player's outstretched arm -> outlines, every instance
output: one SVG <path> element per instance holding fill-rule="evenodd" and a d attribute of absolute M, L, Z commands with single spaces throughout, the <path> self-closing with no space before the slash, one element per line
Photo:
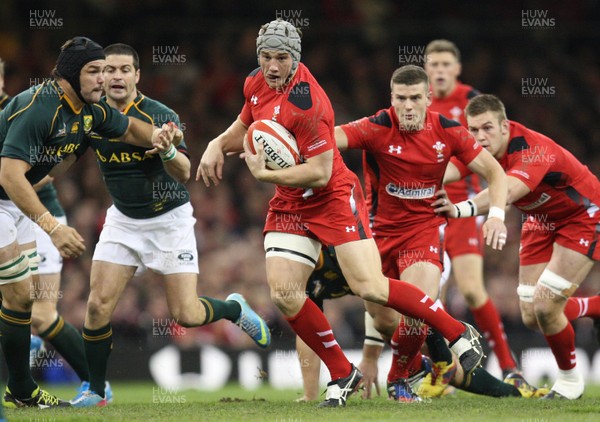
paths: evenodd
<path fill-rule="evenodd" d="M 485 179 L 488 183 L 490 209 L 488 213 L 488 218 L 483 226 L 483 236 L 487 245 L 495 249 L 501 250 L 506 242 L 507 230 L 504 221 L 508 190 L 506 174 L 496 159 L 486 150 L 482 150 L 468 165 L 469 169 Z"/>
<path fill-rule="evenodd" d="M 50 214 L 40 201 L 38 196 L 32 185 L 25 177 L 26 172 L 31 169 L 31 165 L 25 161 L 2 156 L 0 163 L 0 183 L 10 198 L 21 211 L 39 225 L 44 231 L 50 235 L 51 239 L 64 258 L 70 258 L 79 256 L 85 249 L 83 239 L 75 229 L 61 224 Z"/>
<path fill-rule="evenodd" d="M 241 120 L 239 116 L 227 130 L 209 143 L 202 157 L 196 173 L 196 181 L 199 181 L 201 177 L 208 188 L 212 182 L 216 186 L 222 178 L 222 171 L 224 163 L 224 158 L 226 153 L 243 151 L 243 140 L 248 128 Z"/>
<path fill-rule="evenodd" d="M 123 142 L 133 145 L 149 148 L 159 148 L 158 152 L 163 151 L 169 148 L 171 144 L 178 145 L 183 138 L 183 133 L 175 125 L 171 124 L 163 125 L 162 128 L 157 128 L 148 123 L 133 117 L 128 117 L 129 123 L 127 130 L 119 139 Z"/>
<path fill-rule="evenodd" d="M 489 203 L 490 209 L 494 207 L 504 210 L 507 203 L 507 196 L 508 188 L 506 175 L 503 169 L 495 158 L 490 153 L 483 149 L 468 165 L 469 169 L 483 178 L 488 182 L 489 196 Z"/>
<path fill-rule="evenodd" d="M 348 138 L 345 132 L 340 126 L 336 126 L 334 129 L 334 133 L 336 144 L 339 150 L 342 151 L 348 149 Z"/>
<path fill-rule="evenodd" d="M 507 181 L 508 189 L 506 206 L 508 206 L 531 192 L 528 186 L 519 179 L 512 176 L 507 176 Z M 438 198 L 432 205 L 435 209 L 435 213 L 445 213 L 448 217 L 453 218 L 458 217 L 455 205 L 450 202 L 444 189 L 435 193 Z M 473 215 L 484 215 L 489 212 L 490 206 L 490 195 L 489 188 L 486 188 L 478 193 L 475 197 L 470 200 L 474 205 L 475 211 Z"/>

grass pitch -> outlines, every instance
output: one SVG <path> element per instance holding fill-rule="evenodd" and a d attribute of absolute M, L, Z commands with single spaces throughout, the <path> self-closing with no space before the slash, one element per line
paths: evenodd
<path fill-rule="evenodd" d="M 316 402 L 295 404 L 294 400 L 300 396 L 300 390 L 277 390 L 267 387 L 252 391 L 242 389 L 236 385 L 231 385 L 217 392 L 202 392 L 189 390 L 176 392 L 161 389 L 150 383 L 113 383 L 115 401 L 106 408 L 78 409 L 27 409 L 5 410 L 5 417 L 10 421 L 173 421 L 181 422 L 207 420 L 292 422 L 325 420 L 329 422 L 354 420 L 371 421 L 401 420 L 406 421 L 513 421 L 526 422 L 575 421 L 579 422 L 600 420 L 600 386 L 587 386 L 584 397 L 576 401 L 544 401 L 513 398 L 497 399 L 477 396 L 462 392 L 442 398 L 414 404 L 402 404 L 389 401 L 383 396 L 370 400 L 362 400 L 356 395 L 349 400 L 346 408 L 334 409 L 317 409 Z M 75 394 L 75 387 L 62 387 L 50 386 L 48 390 L 62 398 L 72 398 Z"/>

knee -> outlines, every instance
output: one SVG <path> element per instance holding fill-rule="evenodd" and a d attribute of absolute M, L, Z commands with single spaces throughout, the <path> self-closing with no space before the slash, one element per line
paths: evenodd
<path fill-rule="evenodd" d="M 371 279 L 355 278 L 349 282 L 351 286 L 353 293 L 357 296 L 365 300 L 379 304 L 386 305 L 388 301 L 388 296 L 389 294 L 387 286 L 389 282 L 387 278 L 382 275 L 378 278 L 372 277 Z"/>
<path fill-rule="evenodd" d="M 534 305 L 535 291 L 536 287 L 534 285 L 520 284 L 518 285 L 517 292 L 520 301 L 521 317 L 523 324 L 530 329 L 535 330 L 539 329 L 538 323 L 534 309 Z"/>
<path fill-rule="evenodd" d="M 306 293 L 302 290 L 292 290 L 278 289 L 272 287 L 270 293 L 272 302 L 286 315 L 293 315 L 297 313 L 306 299 Z"/>
<path fill-rule="evenodd" d="M 477 296 L 477 295 L 472 292 L 465 292 L 463 295 L 468 307 L 471 309 L 477 308 L 478 303 Z"/>
<path fill-rule="evenodd" d="M 528 328 L 532 330 L 538 330 L 539 328 L 537 319 L 534 312 L 522 312 L 521 318 L 524 325 Z"/>
<path fill-rule="evenodd" d="M 537 320 L 542 328 L 547 327 L 555 323 L 563 314 L 565 299 L 569 297 L 575 290 L 577 286 L 559 275 L 546 268 L 541 275 L 537 284 L 534 297 L 534 309 Z"/>
<path fill-rule="evenodd" d="M 282 280 L 279 276 L 277 279 L 269 278 L 270 294 L 272 302 L 286 315 L 290 316 L 295 314 L 300 310 L 306 299 L 306 287 L 304 283 L 291 280 Z"/>
<path fill-rule="evenodd" d="M 18 312 L 32 312 L 33 302 L 28 291 L 26 295 L 25 292 L 18 292 L 15 294 L 5 294 L 4 297 L 0 297 L 0 302 L 3 308 Z"/>
<path fill-rule="evenodd" d="M 538 299 L 534 300 L 534 310 L 535 316 L 537 321 L 541 327 L 548 326 L 559 315 L 556 315 L 557 306 L 552 301 L 548 300 Z"/>
<path fill-rule="evenodd" d="M 101 296 L 91 293 L 88 300 L 87 307 L 87 313 L 90 318 L 94 320 L 107 318 L 110 318 L 110 301 L 106 298 L 102 298 Z"/>

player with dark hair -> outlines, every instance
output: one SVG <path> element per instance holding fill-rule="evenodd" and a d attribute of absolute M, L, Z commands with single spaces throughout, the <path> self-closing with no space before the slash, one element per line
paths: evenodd
<path fill-rule="evenodd" d="M 90 145 L 94 152 L 114 204 L 108 210 L 106 220 L 94 253 L 91 271 L 91 286 L 83 332 L 85 350 L 90 372 L 90 388 L 71 401 L 74 407 L 104 406 L 108 398 L 105 388 L 106 369 L 112 346 L 111 317 L 123 290 L 135 274 L 148 268 L 163 276 L 167 302 L 171 314 L 178 324 L 187 327 L 202 326 L 221 319 L 226 319 L 240 326 L 262 349 L 270 345 L 270 334 L 266 323 L 253 311 L 240 294 L 231 294 L 225 301 L 197 295 L 198 261 L 194 230 L 195 220 L 187 189 L 183 185 L 189 178 L 190 164 L 185 143 L 154 155 L 149 155 L 146 148 L 128 145 L 94 132 L 90 134 Z M 147 97 L 137 90 L 140 74 L 138 54 L 130 45 L 114 44 L 105 48 L 106 60 L 104 71 L 106 99 L 107 103 L 124 114 L 155 124 L 180 124 L 177 114 L 161 103 Z"/>
<path fill-rule="evenodd" d="M 435 201 L 434 193 L 440 188 L 448 161 L 454 156 L 490 183 L 490 194 L 496 206 L 504 202 L 506 195 L 506 180 L 502 169 L 489 153 L 483 150 L 460 124 L 441 115 L 427 110 L 430 103 L 429 82 L 426 72 L 418 66 L 408 65 L 399 68 L 393 73 L 390 83 L 392 106 L 373 115 L 336 128 L 335 137 L 339 149 L 358 148 L 366 150 L 365 167 L 367 188 L 375 199 L 371 201 L 372 229 L 382 259 L 384 275 L 394 278 L 401 278 L 420 288 L 431 298 L 438 297 L 443 261 L 444 246 L 443 231 L 447 220 L 436 215 L 430 205 Z M 390 337 L 394 357 L 388 377 L 388 392 L 393 399 L 403 401 L 416 401 L 421 400 L 412 390 L 408 382 L 410 366 L 421 364 L 420 350 L 429 332 L 423 321 L 401 316 L 399 325 L 393 310 L 374 304 L 368 304 L 367 308 L 376 320 L 376 327 Z M 498 207 L 492 211 L 483 229 L 489 245 L 489 231 L 496 231 L 500 240 L 506 236 L 506 229 L 503 223 L 504 211 Z M 447 384 L 456 370 L 449 350 L 450 361 Z M 382 317 L 387 323 L 385 330 L 381 330 L 381 321 Z"/>
<path fill-rule="evenodd" d="M 477 325 L 493 350 L 497 358 L 504 377 L 516 371 L 518 366 L 511 351 L 499 314 L 485 288 L 483 272 L 483 256 L 484 250 L 481 232 L 482 217 L 474 218 L 450 219 L 445 229 L 445 249 L 452 262 L 452 270 L 458 289 L 464 297 Z M 458 79 L 461 73 L 461 53 L 453 42 L 443 39 L 438 39 L 429 43 L 425 50 L 426 61 L 424 67 L 429 77 L 432 94 L 430 109 L 460 123 L 466 127 L 464 109 L 470 99 L 480 92 L 468 85 L 461 83 Z M 481 190 L 478 174 L 472 174 L 459 181 L 444 186 L 450 200 L 455 203 L 468 200 Z M 441 395 L 444 388 L 440 383 L 435 383 L 433 374 L 425 379 L 420 388 L 420 393 L 432 397 Z M 444 369 L 450 368 L 451 362 L 442 361 L 434 363 L 434 374 L 443 376 Z M 435 341 L 434 336 L 428 339 L 429 344 Z"/>
<path fill-rule="evenodd" d="M 507 119 L 503 103 L 494 95 L 482 95 L 471 99 L 466 109 L 468 129 L 482 146 L 500 162 L 508 177 L 508 204 L 512 204 L 528 215 L 522 226 L 521 236 L 519 282 L 518 292 L 523 322 L 532 329 L 540 329 L 550 347 L 559 367 L 559 374 L 551 390 L 544 398 L 558 398 L 577 399 L 584 393 L 584 377 L 576 368 L 575 345 L 575 333 L 569 321 L 584 316 L 600 319 L 600 297 L 578 298 L 571 297 L 600 256 L 600 250 L 596 247 L 598 238 L 600 193 L 600 181 L 570 153 L 551 139 L 516 122 Z M 473 198 L 467 214 L 474 215 L 485 213 L 489 206 L 487 188 Z M 436 201 L 437 213 L 446 213 L 451 217 L 463 217 L 465 210 L 444 198 Z M 459 179 L 465 172 L 451 164 L 445 177 L 450 181 Z"/>
<path fill-rule="evenodd" d="M 60 164 L 65 167 L 84 151 L 86 134 L 95 131 L 127 142 L 161 150 L 170 146 L 173 139 L 182 135 L 171 127 L 159 129 L 138 120 L 127 118 L 100 101 L 103 80 L 102 71 L 105 56 L 101 46 L 86 37 L 76 37 L 63 44 L 53 73 L 54 79 L 31 88 L 16 96 L 0 114 L 0 289 L 3 299 L 0 315 L 0 339 L 9 371 L 7 387 L 3 400 L 3 406 L 15 408 L 25 406 L 44 407 L 69 405 L 39 388 L 31 376 L 29 365 L 29 354 L 32 300 L 29 286 L 37 284 L 39 257 L 36 252 L 35 235 L 28 217 L 42 228 L 51 238 L 63 257 L 78 257 L 84 250 L 83 238 L 74 229 L 59 222 L 40 201 L 33 187 Z"/>
<path fill-rule="evenodd" d="M 71 324 L 63 319 L 57 311 L 57 302 L 60 295 L 60 275 L 62 268 L 63 260 L 59 252 L 48 235 L 38 225 L 32 224 L 35 233 L 37 252 L 40 258 L 38 267 L 39 281 L 34 287 L 34 301 L 32 309 L 32 328 L 40 337 L 32 335 L 31 339 L 30 354 L 37 354 L 42 347 L 44 341 L 48 341 L 73 369 L 82 382 L 80 390 L 85 389 L 89 382 L 89 373 L 85 357 L 82 337 L 78 330 Z M 65 213 L 58 199 L 56 189 L 50 180 L 44 180 L 34 187 L 43 206 L 63 225 L 67 224 Z M 0 109 L 7 105 L 10 98 L 2 92 L 4 69 L 4 64 L 0 59 Z M 112 390 L 108 385 L 110 399 L 112 400 Z"/>
<path fill-rule="evenodd" d="M 300 62 L 301 43 L 299 31 L 288 22 L 278 19 L 261 26 L 257 40 L 258 68 L 247 77 L 244 88 L 245 101 L 241 114 L 227 130 L 209 143 L 197 171 L 197 179 L 202 178 L 207 186 L 221 180 L 225 153 L 244 150 L 247 166 L 256 180 L 276 184 L 276 193 L 271 201 L 264 230 L 267 274 L 272 299 L 283 313 L 293 329 L 327 366 L 332 377 L 322 406 L 345 406 L 347 397 L 356 389 L 362 375 L 348 360 L 335 339 L 329 323 L 319 308 L 304 296 L 306 283 L 316 264 L 322 245 L 334 245 L 339 264 L 351 289 L 357 296 L 395 309 L 417 318 L 421 318 L 437 328 L 451 343 L 467 373 L 471 372 L 480 364 L 482 353 L 475 329 L 454 319 L 437 307 L 427 295 L 408 283 L 386 277 L 381 273 L 381 261 L 369 228 L 367 211 L 358 178 L 347 169 L 335 144 L 333 110 L 326 94 L 304 64 Z M 266 168 L 261 145 L 253 155 L 244 139 L 251 122 L 262 119 L 276 120 L 294 134 L 303 160 L 302 164 L 272 172 Z M 496 245 L 504 227 L 501 223 L 490 230 L 488 240 Z M 285 225 L 280 223 L 288 218 L 301 224 Z"/>

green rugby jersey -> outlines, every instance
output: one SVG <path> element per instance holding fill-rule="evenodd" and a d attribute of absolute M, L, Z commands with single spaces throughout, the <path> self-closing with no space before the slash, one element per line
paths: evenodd
<path fill-rule="evenodd" d="M 58 200 L 56 189 L 52 183 L 50 183 L 45 185 L 37 191 L 38 196 L 43 205 L 47 208 L 52 215 L 56 217 L 60 217 L 65 216 L 64 210 Z M 5 93 L 2 95 L 0 95 L 0 110 L 6 107 L 10 101 L 11 97 Z"/>
<path fill-rule="evenodd" d="M 68 155 L 74 153 L 81 155 L 87 147 L 87 137 L 92 131 L 111 137 L 120 137 L 127 131 L 129 120 L 103 101 L 97 104 L 84 104 L 81 110 L 76 109 L 55 80 L 50 80 L 31 88 L 15 96 L 0 114 L 0 156 L 27 161 L 32 167 L 25 175 L 32 185 L 37 183 Z M 9 199 L 5 191 L 0 186 L 0 199 Z"/>
<path fill-rule="evenodd" d="M 4 93 L 1 95 L 0 96 L 0 110 L 1 110 L 7 106 L 10 101 L 11 97 L 8 94 Z"/>
<path fill-rule="evenodd" d="M 189 201 L 189 194 L 185 186 L 172 178 L 165 170 L 161 158 L 157 155 L 145 156 L 146 148 L 131 145 L 91 132 L 90 137 L 90 147 L 94 150 L 107 187 L 116 208 L 125 215 L 131 218 L 142 219 L 155 217 L 186 203 Z M 134 117 L 159 127 L 168 122 L 172 122 L 180 126 L 179 117 L 175 112 L 159 102 L 139 94 L 123 111 L 124 115 Z M 177 148 L 181 153 L 188 154 L 184 141 Z"/>
<path fill-rule="evenodd" d="M 60 217 L 65 216 L 65 212 L 60 203 L 57 196 L 57 191 L 52 183 L 48 183 L 41 188 L 37 191 L 38 196 L 43 205 L 45 206 L 52 215 L 56 217 Z"/>

